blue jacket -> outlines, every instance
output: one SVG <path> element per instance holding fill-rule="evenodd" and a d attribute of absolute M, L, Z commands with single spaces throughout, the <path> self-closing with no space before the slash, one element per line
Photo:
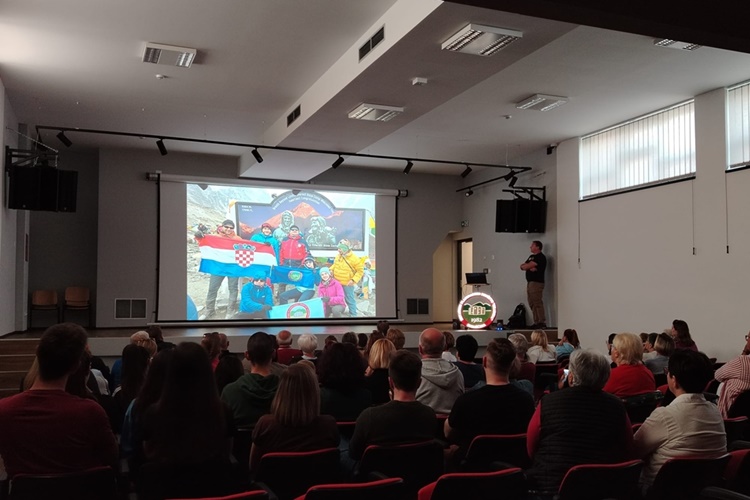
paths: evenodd
<path fill-rule="evenodd" d="M 272 235 L 266 236 L 262 233 L 258 233 L 253 235 L 250 239 L 250 241 L 271 245 L 275 254 L 277 261 L 280 257 L 280 244 L 278 240 Z"/>
<path fill-rule="evenodd" d="M 260 311 L 264 305 L 273 306 L 273 293 L 271 288 L 267 286 L 257 287 L 251 282 L 243 286 L 241 293 L 240 312 L 249 313 L 254 313 Z"/>

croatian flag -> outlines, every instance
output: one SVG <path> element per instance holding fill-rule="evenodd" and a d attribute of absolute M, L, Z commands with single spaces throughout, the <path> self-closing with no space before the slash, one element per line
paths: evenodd
<path fill-rule="evenodd" d="M 214 275 L 233 277 L 256 277 L 260 271 L 267 277 L 272 267 L 277 265 L 276 257 L 273 249 L 270 245 L 238 239 L 232 239 L 214 235 L 207 235 L 202 238 L 197 239 L 200 248 L 201 256 L 199 271 Z"/>

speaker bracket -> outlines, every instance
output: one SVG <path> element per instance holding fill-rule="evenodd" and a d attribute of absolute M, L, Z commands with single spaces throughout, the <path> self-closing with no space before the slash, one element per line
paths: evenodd
<path fill-rule="evenodd" d="M 17 166 L 52 166 L 57 167 L 58 159 L 58 153 L 53 151 L 26 150 L 24 149 L 13 149 L 6 145 L 6 159 L 5 164 L 7 173 L 10 167 Z"/>
<path fill-rule="evenodd" d="M 503 189 L 503 192 L 507 192 L 513 194 L 516 198 L 521 199 L 535 200 L 542 201 L 546 201 L 546 186 L 542 187 L 524 187 L 516 186 L 512 189 Z"/>

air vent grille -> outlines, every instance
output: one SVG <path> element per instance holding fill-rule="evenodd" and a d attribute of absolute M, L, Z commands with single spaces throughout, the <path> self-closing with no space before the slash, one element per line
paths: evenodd
<path fill-rule="evenodd" d="M 368 54 L 379 44 L 384 40 L 384 25 L 368 40 L 360 47 L 359 52 L 359 62 Z"/>
<path fill-rule="evenodd" d="M 147 301 L 146 299 L 123 298 L 119 299 L 115 299 L 115 319 L 119 320 L 134 319 L 146 319 Z"/>
<path fill-rule="evenodd" d="M 301 105 L 298 105 L 287 117 L 287 126 L 289 126 L 296 120 L 300 117 L 301 111 Z"/>

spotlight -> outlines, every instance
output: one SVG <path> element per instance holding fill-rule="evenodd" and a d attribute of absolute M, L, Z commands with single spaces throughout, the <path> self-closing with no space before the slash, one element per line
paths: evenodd
<path fill-rule="evenodd" d="M 546 153 L 547 155 L 551 155 L 555 150 L 557 146 L 556 144 L 550 144 L 546 149 Z"/>
<path fill-rule="evenodd" d="M 337 159 L 331 164 L 331 167 L 334 169 L 338 168 L 344 161 L 344 158 L 339 155 Z"/>
<path fill-rule="evenodd" d="M 257 163 L 261 163 L 263 162 L 263 158 L 257 148 L 257 147 L 252 150 L 252 154 L 257 162 Z"/>
<path fill-rule="evenodd" d="M 404 169 L 403 173 L 407 175 L 409 174 L 413 166 L 413 165 L 412 161 L 408 160 L 405 168 Z"/>
<path fill-rule="evenodd" d="M 469 190 L 465 192 L 465 196 L 468 197 L 472 196 L 474 194 L 473 190 L 469 189 Z"/>
<path fill-rule="evenodd" d="M 511 188 L 513 188 L 515 185 L 518 179 L 514 176 L 510 181 L 508 185 Z"/>
<path fill-rule="evenodd" d="M 168 151 L 162 139 L 160 139 L 156 141 L 156 143 L 157 147 L 161 155 L 164 156 L 168 154 Z"/>
<path fill-rule="evenodd" d="M 461 177 L 464 178 L 468 176 L 472 171 L 471 167 L 467 164 L 466 167 L 466 169 L 462 172 Z"/>
<path fill-rule="evenodd" d="M 68 147 L 72 146 L 72 140 L 71 142 L 69 138 L 67 138 L 64 131 L 60 131 L 56 136 L 66 147 Z"/>

